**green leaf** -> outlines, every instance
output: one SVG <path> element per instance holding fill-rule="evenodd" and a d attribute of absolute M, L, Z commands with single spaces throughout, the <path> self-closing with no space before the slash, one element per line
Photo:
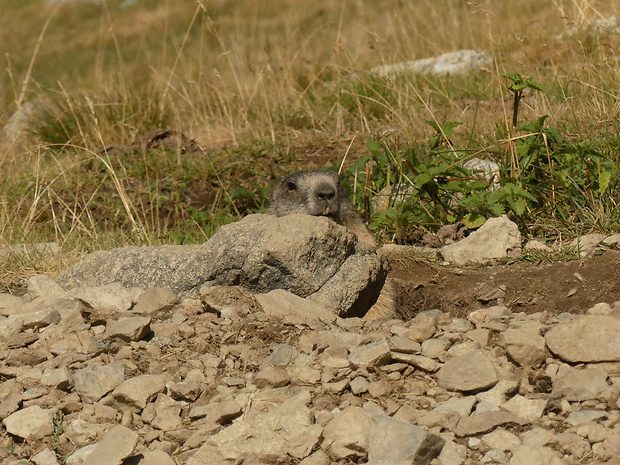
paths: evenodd
<path fill-rule="evenodd" d="M 463 219 L 466 226 L 470 229 L 475 229 L 481 227 L 485 221 L 485 217 L 475 212 L 472 212 L 465 215 Z"/>
<path fill-rule="evenodd" d="M 526 202 L 521 198 L 508 202 L 518 216 L 522 215 L 525 211 L 526 207 Z"/>
<path fill-rule="evenodd" d="M 611 179 L 611 175 L 612 173 L 608 171 L 605 171 L 600 173 L 599 180 L 599 185 L 598 192 L 601 196 L 602 195 L 606 192 L 610 184 Z"/>
<path fill-rule="evenodd" d="M 368 140 L 366 145 L 369 151 L 373 154 L 374 154 L 379 151 L 380 147 L 381 147 L 379 143 L 377 141 L 373 140 Z"/>

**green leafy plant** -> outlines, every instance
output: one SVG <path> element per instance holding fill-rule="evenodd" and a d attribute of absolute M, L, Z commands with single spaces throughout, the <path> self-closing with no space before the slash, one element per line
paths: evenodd
<path fill-rule="evenodd" d="M 518 114 L 519 110 L 519 103 L 523 96 L 523 93 L 527 88 L 547 94 L 550 94 L 545 87 L 531 78 L 525 78 L 517 73 L 509 73 L 502 76 L 512 81 L 507 86 L 508 90 L 513 93 L 513 107 L 512 126 L 517 127 Z"/>

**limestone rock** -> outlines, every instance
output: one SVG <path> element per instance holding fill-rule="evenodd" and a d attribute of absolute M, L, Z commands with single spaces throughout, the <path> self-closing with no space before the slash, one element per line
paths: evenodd
<path fill-rule="evenodd" d="M 151 375 L 147 374 L 138 376 L 128 379 L 115 388 L 112 394 L 113 398 L 118 402 L 141 410 L 145 408 L 147 403 L 151 401 L 160 392 L 165 388 L 165 377 L 161 375 Z"/>
<path fill-rule="evenodd" d="M 8 433 L 24 439 L 42 439 L 43 437 L 51 435 L 54 431 L 54 419 L 55 409 L 43 409 L 37 405 L 20 410 L 6 417 L 3 422 Z"/>
<path fill-rule="evenodd" d="M 521 236 L 519 231 L 517 225 L 504 216 L 499 218 L 489 218 L 482 227 L 475 231 L 466 238 L 458 242 L 443 247 L 441 252 L 445 260 L 456 265 L 465 265 L 469 263 L 486 263 L 509 256 L 518 255 L 521 250 Z"/>
<path fill-rule="evenodd" d="M 367 456 L 369 443 L 369 434 L 374 424 L 373 420 L 370 414 L 361 408 L 355 407 L 349 407 L 334 416 L 332 420 L 328 423 L 323 432 L 324 439 L 322 446 L 329 455 L 335 460 L 361 458 Z"/>
<path fill-rule="evenodd" d="M 92 403 L 97 401 L 124 381 L 124 368 L 118 364 L 109 364 L 107 365 L 93 365 L 76 371 L 73 376 L 76 390 L 83 402 Z"/>
<path fill-rule="evenodd" d="M 620 361 L 620 319 L 603 315 L 585 315 L 557 325 L 548 331 L 545 335 L 546 344 L 550 350 L 564 360 L 571 363 L 590 362 Z"/>
<path fill-rule="evenodd" d="M 395 419 L 385 415 L 373 415 L 372 419 L 374 423 L 370 431 L 368 454 L 368 464 L 398 465 L 408 463 L 423 465 L 427 465 L 440 454 L 445 442 L 442 438 L 427 431 L 423 428 L 398 419 Z"/>
<path fill-rule="evenodd" d="M 133 309 L 133 313 L 141 315 L 150 315 L 162 311 L 168 310 L 179 302 L 179 297 L 169 289 L 160 287 L 153 287 L 148 289 L 140 296 Z"/>
<path fill-rule="evenodd" d="M 129 317 L 108 321 L 106 330 L 109 338 L 117 338 L 126 342 L 133 341 L 138 341 L 145 337 L 151 330 L 150 326 L 151 320 L 149 317 Z"/>
<path fill-rule="evenodd" d="M 92 451 L 87 458 L 90 465 L 120 465 L 128 457 L 132 454 L 138 442 L 138 434 L 131 430 L 121 425 L 117 425 L 105 433 L 103 438 Z"/>
<path fill-rule="evenodd" d="M 537 366 L 546 360 L 546 350 L 545 341 L 536 328 L 520 328 L 518 329 L 508 329 L 502 335 L 502 341 L 510 357 L 521 366 Z"/>
<path fill-rule="evenodd" d="M 492 65 L 493 61 L 492 55 L 488 51 L 474 50 L 461 50 L 447 53 L 435 57 L 418 59 L 418 60 L 404 62 L 379 66 L 371 69 L 371 73 L 381 76 L 388 76 L 419 73 L 443 76 L 444 75 L 458 75 L 467 74 L 476 71 L 481 67 L 488 67 Z"/>
<path fill-rule="evenodd" d="M 292 323 L 307 323 L 313 321 L 324 321 L 332 324 L 336 319 L 336 315 L 322 306 L 308 299 L 302 298 L 294 294 L 283 289 L 276 289 L 265 294 L 257 294 L 256 299 L 264 311 L 270 315 L 282 317 L 286 321 Z"/>
<path fill-rule="evenodd" d="M 592 366 L 581 369 L 569 368 L 565 374 L 553 382 L 552 396 L 559 398 L 563 398 L 569 401 L 583 401 L 595 399 L 605 391 L 608 387 L 607 380 L 608 375 L 606 371 L 600 368 Z"/>
<path fill-rule="evenodd" d="M 534 464 L 545 465 L 566 465 L 566 462 L 564 461 L 559 453 L 550 448 L 544 447 L 526 446 L 522 446 L 516 449 L 510 462 L 510 465 L 530 465 Z"/>
<path fill-rule="evenodd" d="M 499 380 L 496 368 L 490 360 L 480 351 L 474 351 L 454 358 L 448 361 L 437 373 L 437 381 L 440 387 L 450 390 L 466 392 L 477 391 L 487 389 L 495 385 Z"/>
<path fill-rule="evenodd" d="M 387 364 L 391 358 L 389 346 L 385 340 L 380 341 L 360 346 L 354 349 L 349 355 L 349 360 L 354 367 L 376 367 Z"/>

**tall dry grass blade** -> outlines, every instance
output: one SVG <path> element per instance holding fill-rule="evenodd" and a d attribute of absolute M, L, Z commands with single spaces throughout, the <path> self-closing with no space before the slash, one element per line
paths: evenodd
<path fill-rule="evenodd" d="M 16 102 L 19 108 L 23 104 L 24 100 L 31 77 L 35 62 L 37 58 L 39 51 L 41 45 L 45 36 L 46 32 L 53 17 L 60 7 L 62 3 L 58 3 L 56 7 L 52 11 L 48 17 L 40 33 L 31 58 L 22 87 L 19 97 Z"/>

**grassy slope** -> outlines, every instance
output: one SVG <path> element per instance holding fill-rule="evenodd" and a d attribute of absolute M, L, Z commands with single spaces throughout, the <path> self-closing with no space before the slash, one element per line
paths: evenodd
<path fill-rule="evenodd" d="M 365 152 L 364 142 L 390 129 L 394 141 L 406 145 L 427 142 L 434 133 L 424 120 L 462 122 L 451 139 L 453 146 L 482 151 L 497 159 L 510 133 L 510 100 L 502 74 L 513 72 L 534 77 L 551 91 L 549 96 L 537 92 L 524 100 L 519 118 L 528 122 L 549 114 L 548 125 L 561 131 L 569 139 L 598 144 L 598 152 L 617 161 L 620 74 L 618 56 L 620 35 L 580 33 L 568 40 L 555 40 L 552 36 L 611 15 L 620 15 L 618 2 L 523 0 L 516 9 L 511 2 L 492 0 L 479 5 L 463 1 L 317 1 L 301 9 L 294 0 L 216 1 L 208 2 L 152 0 L 136 2 L 110 0 L 103 6 L 87 3 L 45 7 L 42 1 L 3 0 L 0 21 L 0 52 L 7 59 L 0 76 L 0 125 L 24 101 L 44 102 L 49 110 L 27 138 L 0 140 L 0 245 L 23 241 L 58 241 L 65 250 L 78 251 L 131 243 L 193 242 L 202 240 L 221 224 L 262 206 L 266 186 L 276 177 L 297 167 L 332 166 L 352 144 L 348 164 Z M 468 77 L 376 79 L 364 73 L 373 66 L 426 57 L 464 48 L 491 49 L 498 66 Z M 125 154 L 108 160 L 96 151 L 106 143 L 129 143 L 135 137 L 157 128 L 177 129 L 197 139 L 206 151 L 201 155 L 181 156 L 166 152 Z M 581 229 L 610 229 L 609 208 L 594 203 L 583 219 L 569 215 L 561 224 L 584 220 Z M 614 198 L 599 200 L 613 206 Z"/>

